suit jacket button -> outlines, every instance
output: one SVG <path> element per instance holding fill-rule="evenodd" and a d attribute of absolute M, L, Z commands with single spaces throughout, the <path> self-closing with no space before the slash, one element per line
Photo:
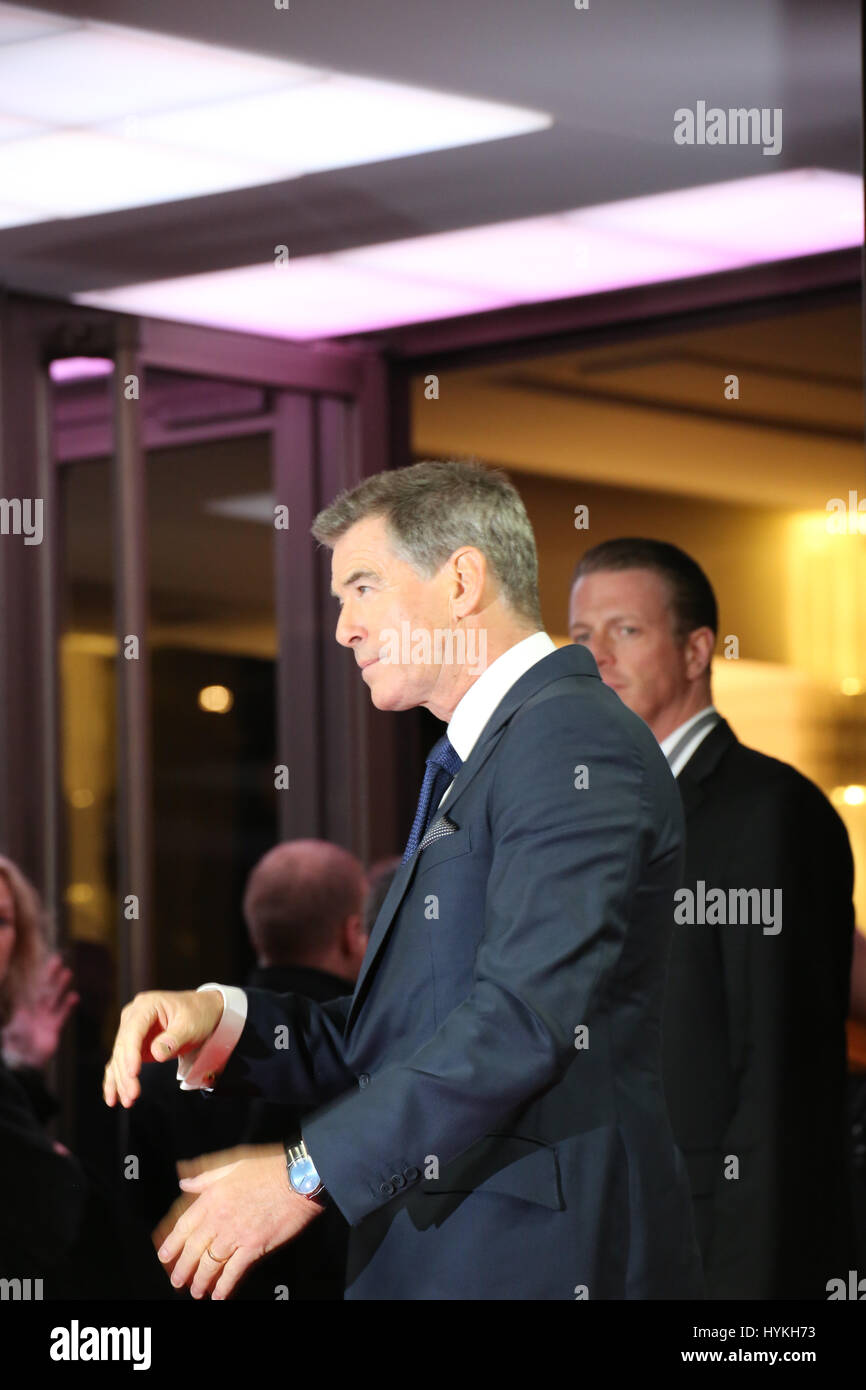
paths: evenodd
<path fill-rule="evenodd" d="M 398 1189 L 402 1187 L 406 1184 L 406 1179 L 404 1175 L 399 1173 L 394 1173 L 391 1177 L 390 1181 L 394 1188 Z"/>
<path fill-rule="evenodd" d="M 360 1088 L 365 1088 L 369 1084 L 370 1078 L 369 1074 L 365 1073 L 361 1073 L 358 1078 L 358 1083 Z"/>
<path fill-rule="evenodd" d="M 379 1191 L 384 1196 L 391 1196 L 395 1190 L 391 1182 L 383 1182 L 380 1186 Z"/>
<path fill-rule="evenodd" d="M 420 1170 L 414 1166 L 409 1166 L 404 1171 L 404 1175 L 407 1180 L 411 1182 L 420 1177 Z"/>

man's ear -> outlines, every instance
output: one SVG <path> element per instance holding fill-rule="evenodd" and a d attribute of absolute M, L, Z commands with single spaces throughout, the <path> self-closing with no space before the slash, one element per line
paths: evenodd
<path fill-rule="evenodd" d="M 455 591 L 451 600 L 451 610 L 453 617 L 458 620 L 468 616 L 480 608 L 488 574 L 487 560 L 481 551 L 472 546 L 466 546 L 453 553 L 450 561 L 455 583 Z"/>
<path fill-rule="evenodd" d="M 359 951 L 363 953 L 366 948 L 368 936 L 364 928 L 363 916 L 358 913 L 349 915 L 344 921 L 341 930 L 342 944 L 347 952 L 354 955 Z"/>
<path fill-rule="evenodd" d="M 704 674 L 708 675 L 715 643 L 715 635 L 710 627 L 701 627 L 690 632 L 686 640 L 685 649 L 686 674 L 690 680 L 695 680 Z"/>

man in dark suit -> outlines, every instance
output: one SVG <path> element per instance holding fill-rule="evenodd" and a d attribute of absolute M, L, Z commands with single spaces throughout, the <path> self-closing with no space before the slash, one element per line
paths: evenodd
<path fill-rule="evenodd" d="M 257 962 L 246 982 L 248 988 L 293 993 L 320 1004 L 351 992 L 361 966 L 369 933 L 365 897 L 366 881 L 361 863 L 344 848 L 321 840 L 296 840 L 275 845 L 251 870 L 244 893 L 243 913 Z M 265 1144 L 299 1132 L 304 1112 L 299 1106 L 240 1095 L 216 1097 L 203 1091 L 183 1092 L 168 1069 L 149 1064 L 142 1070 L 140 1103 L 123 1114 L 120 1139 L 121 1169 L 128 1171 L 131 1156 L 137 1159 L 135 1180 L 123 1181 L 119 1187 L 134 1214 L 152 1231 L 178 1199 L 178 1162 L 238 1145 Z M 245 1300 L 273 1300 L 277 1289 L 294 1301 L 343 1299 L 348 1226 L 334 1205 L 298 1239 L 256 1265 L 236 1295 Z"/>
<path fill-rule="evenodd" d="M 846 1131 L 846 1020 L 853 930 L 853 863 L 845 827 L 822 792 L 789 765 L 743 746 L 711 704 L 710 665 L 717 627 L 716 599 L 703 571 L 680 549 L 657 541 L 621 539 L 588 550 L 576 568 L 570 603 L 570 636 L 591 649 L 603 680 L 652 728 L 677 778 L 686 815 L 687 862 L 674 913 L 674 934 L 663 1029 L 665 1087 L 673 1128 L 689 1169 L 697 1229 L 711 1299 L 827 1298 L 827 1280 L 846 1276 L 852 1249 Z"/>
<path fill-rule="evenodd" d="M 336 639 L 352 650 L 378 709 L 397 710 L 423 705 L 448 725 L 430 756 L 405 856 L 377 918 L 354 995 L 317 1008 L 297 996 L 203 986 L 198 993 L 144 993 L 127 1006 L 103 1084 L 107 1103 L 134 1104 L 141 1056 L 182 1057 L 188 1084 L 252 1084 L 261 1093 L 319 1106 L 289 1150 L 290 1173 L 278 1149 L 205 1171 L 184 1186 L 198 1198 L 178 1220 L 160 1253 L 176 1282 L 220 1299 L 257 1254 L 289 1239 L 316 1217 L 317 1202 L 334 1201 L 351 1225 L 346 1297 L 354 1299 L 627 1299 L 700 1297 L 703 1291 L 686 1174 L 673 1139 L 662 1094 L 660 1018 L 671 927 L 670 902 L 682 875 L 682 813 L 674 781 L 650 731 L 600 682 L 594 660 L 583 648 L 556 649 L 540 623 L 534 536 L 517 493 L 504 476 L 473 464 L 426 463 L 367 479 L 317 517 L 313 535 L 333 549 L 332 583 L 341 605 Z M 273 1045 L 288 1027 L 289 1046 Z"/>

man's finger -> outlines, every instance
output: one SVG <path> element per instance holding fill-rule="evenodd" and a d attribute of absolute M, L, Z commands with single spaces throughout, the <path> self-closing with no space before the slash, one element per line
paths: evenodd
<path fill-rule="evenodd" d="M 223 1267 L 219 1278 L 211 1295 L 212 1301 L 219 1301 L 228 1298 L 250 1267 L 254 1262 L 250 1256 L 250 1252 L 241 1248 L 236 1251 Z"/>
<path fill-rule="evenodd" d="M 167 1213 L 161 1219 L 152 1233 L 151 1237 L 155 1250 L 161 1250 L 180 1218 L 193 1204 L 196 1198 L 182 1193 L 175 1201 Z M 162 1263 L 171 1263 L 167 1260 Z"/>
<path fill-rule="evenodd" d="M 231 1164 L 201 1172 L 194 1176 L 184 1177 L 180 1179 L 179 1185 L 184 1192 L 191 1193 L 200 1193 L 208 1187 L 225 1176 L 238 1166 L 236 1162 Z"/>
<path fill-rule="evenodd" d="M 187 1237 L 170 1277 L 171 1284 L 176 1288 L 192 1284 L 203 1256 L 211 1239 L 216 1239 L 208 1225 L 200 1225 Z"/>
<path fill-rule="evenodd" d="M 165 1223 L 161 1223 L 159 1230 L 163 1238 L 157 1252 L 159 1260 L 164 1264 L 168 1264 L 177 1259 L 181 1253 L 188 1238 L 193 1232 L 198 1222 L 198 1216 L 190 1216 L 198 1202 L 192 1201 L 181 1210 L 179 1202 L 175 1204 L 165 1219 Z M 166 1232 L 163 1227 L 179 1211 L 171 1228 Z"/>
<path fill-rule="evenodd" d="M 113 1106 L 117 1100 L 125 1107 L 134 1097 L 134 1093 L 130 1099 L 129 1092 L 129 1086 L 127 1082 L 121 1080 L 122 1073 L 113 1054 L 107 1066 L 104 1087 L 104 1092 L 107 1103 Z"/>
<path fill-rule="evenodd" d="M 268 1146 L 242 1145 L 228 1149 L 202 1154 L 190 1159 L 181 1159 L 177 1161 L 176 1166 L 179 1176 L 184 1179 L 197 1177 L 201 1174 L 219 1169 L 227 1170 L 236 1166 L 241 1161 L 247 1158 L 254 1158 L 262 1156 Z M 278 1146 L 269 1146 L 273 1149 Z"/>
<path fill-rule="evenodd" d="M 122 1106 L 128 1109 L 141 1091 L 134 1073 L 130 1073 L 129 1068 L 117 1055 L 113 1055 L 111 1065 L 115 1086 Z"/>
<path fill-rule="evenodd" d="M 138 1092 L 137 1086 L 131 1086 L 140 1071 L 142 1049 L 145 1037 L 158 1018 L 155 1004 L 137 1000 L 124 1008 L 112 1056 L 112 1062 L 122 1103 L 127 1104 L 127 1097 L 134 1099 Z"/>
<path fill-rule="evenodd" d="M 190 1293 L 195 1298 L 200 1298 L 210 1291 L 222 1276 L 228 1263 L 237 1256 L 237 1250 L 226 1259 L 221 1257 L 218 1237 L 204 1250 L 194 1277 L 190 1286 Z M 216 1253 L 212 1252 L 211 1245 L 216 1248 Z"/>

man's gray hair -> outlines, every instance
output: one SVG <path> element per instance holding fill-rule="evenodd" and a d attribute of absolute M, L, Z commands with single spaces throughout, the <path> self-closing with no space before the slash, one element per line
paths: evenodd
<path fill-rule="evenodd" d="M 315 518 L 311 531 L 317 541 L 330 547 L 360 519 L 384 517 L 395 554 L 424 577 L 431 578 L 455 550 L 468 544 L 483 553 L 513 612 L 542 629 L 538 587 L 537 553 L 533 531 L 519 493 L 503 472 L 479 464 L 460 461 L 426 461 L 397 470 L 378 473 L 342 493 Z"/>

